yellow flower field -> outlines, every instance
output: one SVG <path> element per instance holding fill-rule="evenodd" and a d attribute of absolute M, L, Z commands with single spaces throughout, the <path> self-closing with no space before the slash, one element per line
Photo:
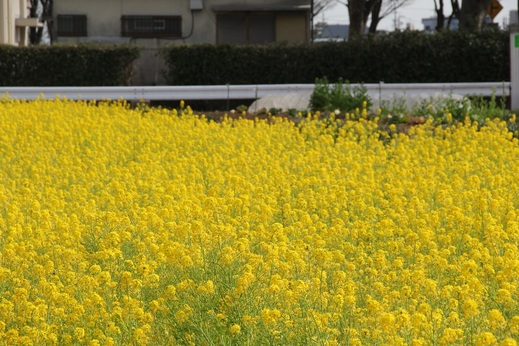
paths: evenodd
<path fill-rule="evenodd" d="M 490 121 L 480 129 L 470 122 L 437 129 L 429 123 L 414 127 L 408 135 L 379 132 L 376 122 L 362 119 L 347 122 L 307 120 L 295 125 L 287 120 L 229 120 L 214 122 L 191 114 L 159 109 L 131 109 L 121 103 L 91 103 L 59 100 L 26 102 L 2 99 L 0 107 L 0 345 L 467 345 L 516 345 L 519 338 L 519 144 L 502 121 Z"/>

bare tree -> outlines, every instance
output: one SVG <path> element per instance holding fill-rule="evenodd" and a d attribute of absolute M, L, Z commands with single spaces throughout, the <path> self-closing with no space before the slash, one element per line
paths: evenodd
<path fill-rule="evenodd" d="M 312 16 L 315 17 L 319 14 L 333 5 L 337 3 L 337 0 L 312 0 L 311 2 L 312 12 Z"/>
<path fill-rule="evenodd" d="M 491 0 L 462 0 L 462 4 L 460 16 L 460 30 L 469 31 L 480 31 L 483 25 L 486 14 L 486 10 L 491 4 Z"/>
<path fill-rule="evenodd" d="M 371 20 L 369 29 L 369 33 L 376 33 L 378 25 L 380 21 L 396 11 L 401 8 L 410 4 L 415 0 L 378 0 L 371 12 Z"/>
<path fill-rule="evenodd" d="M 312 27 L 311 34 L 311 40 L 313 41 L 315 33 L 314 22 L 314 18 L 319 14 L 333 5 L 337 3 L 337 0 L 311 0 L 311 29 Z"/>
<path fill-rule="evenodd" d="M 439 32 L 443 30 L 445 26 L 444 25 L 445 18 L 444 11 L 444 4 L 443 0 L 439 0 L 438 2 L 435 0 L 434 1 L 436 16 L 436 26 L 435 30 Z"/>
<path fill-rule="evenodd" d="M 390 14 L 402 7 L 409 4 L 414 0 L 348 0 L 344 1 L 338 1 L 343 4 L 348 8 L 350 25 L 349 37 L 359 36 L 365 34 L 368 20 L 371 15 L 371 22 L 369 28 L 369 33 L 376 33 L 379 22 Z"/>
<path fill-rule="evenodd" d="M 435 10 L 437 16 L 437 20 L 436 31 L 442 31 L 446 29 L 450 29 L 453 18 L 460 20 L 461 14 L 459 0 L 450 0 L 451 4 L 452 12 L 447 18 L 444 13 L 444 4 L 443 0 L 438 0 L 438 2 L 434 0 Z M 447 20 L 447 24 L 445 26 L 445 20 Z"/>
<path fill-rule="evenodd" d="M 371 16 L 371 20 L 369 28 L 369 33 L 376 33 L 379 22 L 383 19 L 384 15 L 382 13 L 381 15 L 382 9 L 382 0 L 379 0 L 374 6 L 372 10 Z"/>
<path fill-rule="evenodd" d="M 367 21 L 370 15 L 373 11 L 377 4 L 383 0 L 348 0 L 345 2 L 341 1 L 339 2 L 343 4 L 348 8 L 350 28 L 349 29 L 349 38 L 362 35 L 366 32 Z"/>
<path fill-rule="evenodd" d="M 448 17 L 447 28 L 450 28 L 451 24 L 453 18 L 460 20 L 461 14 L 459 0 L 451 0 L 452 14 Z"/>

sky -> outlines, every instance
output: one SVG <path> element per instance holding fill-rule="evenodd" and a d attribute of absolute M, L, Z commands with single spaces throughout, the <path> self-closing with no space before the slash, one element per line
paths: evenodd
<path fill-rule="evenodd" d="M 434 0 L 411 0 L 410 4 L 398 10 L 397 12 L 383 19 L 379 25 L 378 29 L 391 31 L 395 29 L 395 24 L 399 25 L 399 29 L 405 29 L 408 23 L 412 25 L 418 30 L 423 30 L 422 18 L 435 17 Z M 318 16 L 314 19 L 317 23 L 323 21 L 331 24 L 349 24 L 347 7 L 342 4 L 337 4 Z M 502 27 L 504 19 L 507 24 L 510 10 L 517 10 L 517 0 L 498 0 L 503 7 L 500 13 L 494 18 L 494 22 L 498 23 Z M 451 14 L 450 0 L 444 0 L 445 12 L 446 16 Z M 462 1 L 460 0 L 460 5 Z"/>

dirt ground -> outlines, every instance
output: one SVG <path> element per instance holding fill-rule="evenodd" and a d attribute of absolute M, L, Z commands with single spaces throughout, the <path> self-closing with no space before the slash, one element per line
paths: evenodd
<path fill-rule="evenodd" d="M 245 113 L 237 111 L 233 112 L 214 111 L 212 112 L 194 112 L 198 115 L 204 115 L 209 120 L 219 122 L 227 115 L 228 118 L 237 119 L 241 118 L 250 120 L 259 119 L 267 120 L 269 123 L 272 119 L 282 117 L 297 124 L 303 119 L 287 112 L 282 112 L 275 115 L 271 115 L 264 113 L 255 113 L 245 112 Z M 425 123 L 424 117 L 410 117 L 409 121 L 404 123 L 395 123 L 398 133 L 407 133 L 411 127 L 417 125 Z M 387 119 L 381 119 L 378 124 L 381 131 L 389 131 L 389 127 L 392 123 Z M 337 115 L 335 118 L 339 120 L 345 120 L 345 115 Z"/>

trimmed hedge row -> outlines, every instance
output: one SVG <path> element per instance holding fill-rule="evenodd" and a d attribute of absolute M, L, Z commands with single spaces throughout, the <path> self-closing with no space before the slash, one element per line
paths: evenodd
<path fill-rule="evenodd" d="M 193 45 L 169 46 L 162 51 L 168 70 L 164 73 L 169 85 L 254 84 L 314 83 L 317 78 L 327 77 L 330 82 L 335 82 L 341 79 L 354 83 L 375 83 L 382 81 L 389 83 L 479 82 L 490 82 L 509 80 L 509 33 L 501 31 L 486 31 L 479 33 L 448 32 L 439 34 L 428 34 L 420 32 L 396 32 L 384 35 L 370 36 L 344 42 L 337 42 L 291 45 L 241 46 L 201 44 Z"/>
<path fill-rule="evenodd" d="M 133 61 L 139 57 L 141 49 L 135 46 L 119 45 L 108 46 L 104 45 L 80 44 L 82 45 L 61 45 L 41 46 L 19 47 L 0 45 L 0 86 L 112 86 L 129 85 L 133 66 Z"/>

